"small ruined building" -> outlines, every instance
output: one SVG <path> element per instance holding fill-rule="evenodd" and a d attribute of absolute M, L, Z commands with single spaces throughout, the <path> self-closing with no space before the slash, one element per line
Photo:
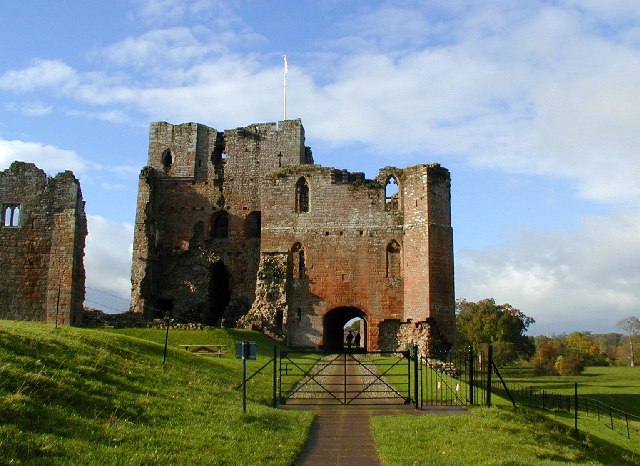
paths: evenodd
<path fill-rule="evenodd" d="M 362 346 L 369 349 L 395 349 L 404 341 L 435 340 L 448 347 L 454 339 L 454 297 L 452 232 L 450 216 L 450 180 L 449 171 L 435 163 L 402 169 L 387 167 L 381 170 L 375 180 L 365 179 L 364 175 L 314 164 L 311 151 L 305 144 L 304 128 L 298 119 L 266 123 L 220 132 L 204 125 L 193 123 L 174 125 L 164 122 L 151 123 L 148 162 L 140 176 L 132 265 L 132 311 L 159 318 L 170 312 L 173 318 L 220 325 L 253 327 L 283 338 L 291 346 L 331 350 L 343 347 L 345 323 L 361 317 L 363 323 Z"/>
<path fill-rule="evenodd" d="M 1 211 L 0 236 L 0 262 L 2 270 L 0 274 L 0 319 L 30 320 L 65 325 L 78 325 L 82 324 L 85 278 L 83 259 L 87 227 L 83 201 L 79 182 L 69 170 L 50 178 L 33 164 L 16 161 L 6 170 L 0 172 L 0 207 Z"/>

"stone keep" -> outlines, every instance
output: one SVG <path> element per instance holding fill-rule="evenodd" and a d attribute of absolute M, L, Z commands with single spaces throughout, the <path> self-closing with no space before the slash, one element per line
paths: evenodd
<path fill-rule="evenodd" d="M 140 173 L 132 268 L 132 310 L 151 318 L 171 313 L 173 318 L 201 322 L 212 325 L 240 325 L 257 328 L 285 339 L 290 346 L 335 349 L 343 347 L 343 324 L 354 318 L 364 319 L 363 345 L 369 349 L 397 349 L 400 335 L 422 335 L 447 347 L 453 343 L 455 330 L 452 232 L 450 210 L 450 172 L 437 164 L 401 168 L 383 167 L 374 181 L 366 179 L 363 174 L 316 165 L 305 142 L 304 129 L 299 119 L 257 124 L 222 132 L 197 123 L 174 125 L 164 122 L 151 123 L 147 166 Z"/>
<path fill-rule="evenodd" d="M 33 164 L 15 161 L 8 169 L 0 172 L 0 206 L 1 210 L 0 239 L 2 246 L 0 257 L 2 272 L 0 276 L 0 319 L 30 320 L 65 325 L 81 325 L 85 292 L 84 248 L 87 231 L 86 219 L 80 184 L 71 171 L 66 171 L 51 178 Z"/>

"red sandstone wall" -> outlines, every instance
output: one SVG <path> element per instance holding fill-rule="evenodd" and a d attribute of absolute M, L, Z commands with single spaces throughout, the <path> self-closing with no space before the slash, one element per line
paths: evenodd
<path fill-rule="evenodd" d="M 0 206 L 11 204 L 20 204 L 20 222 L 18 227 L 0 226 L 0 242 L 2 246 L 0 257 L 3 272 L 0 276 L 0 318 L 40 321 L 65 325 L 81 323 L 84 295 L 84 272 L 83 259 L 86 234 L 86 219 L 79 183 L 70 171 L 49 179 L 45 173 L 34 165 L 15 161 L 9 169 L 0 173 Z"/>
<path fill-rule="evenodd" d="M 289 255 L 285 309 L 272 309 L 268 314 L 282 312 L 290 345 L 313 346 L 323 345 L 324 318 L 330 310 L 340 307 L 356 308 L 364 312 L 368 320 L 366 340 L 372 350 L 380 346 L 379 324 L 384 321 L 396 323 L 387 327 L 396 328 L 401 320 L 431 321 L 453 341 L 453 268 L 449 172 L 437 165 L 421 165 L 403 170 L 391 167 L 382 169 L 376 181 L 364 180 L 364 175 L 314 165 L 310 150 L 304 146 L 304 131 L 299 121 L 287 121 L 276 124 L 262 124 L 221 132 L 193 123 L 175 126 L 164 123 L 151 124 L 148 166 L 141 175 L 132 270 L 132 310 L 148 310 L 162 299 L 173 299 L 181 313 L 209 305 L 210 264 L 221 262 L 229 273 L 232 300 L 254 301 L 260 255 Z M 303 278 L 296 277 L 292 269 L 291 247 L 298 242 L 304 247 L 306 266 Z M 223 211 L 229 215 L 229 236 L 223 239 L 213 238 L 212 216 Z M 309 211 L 297 213 L 296 184 L 303 176 L 309 189 Z M 398 180 L 399 190 L 396 210 L 386 205 L 384 184 L 391 174 Z M 261 212 L 261 238 L 249 239 L 246 233 L 246 220 L 250 212 Z M 394 240 L 399 246 L 398 272 L 389 277 L 387 247 Z M 171 152 L 170 165 L 162 156 L 168 148 Z"/>

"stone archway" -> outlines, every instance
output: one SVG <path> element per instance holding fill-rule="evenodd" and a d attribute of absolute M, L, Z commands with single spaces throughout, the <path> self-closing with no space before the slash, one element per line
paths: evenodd
<path fill-rule="evenodd" d="M 364 326 L 360 348 L 366 351 L 368 346 L 368 322 L 366 313 L 359 309 L 354 307 L 337 307 L 325 314 L 323 321 L 323 334 L 324 346 L 323 348 L 325 352 L 338 352 L 344 350 L 344 327 L 346 323 L 355 318 L 361 318 L 364 324 Z"/>

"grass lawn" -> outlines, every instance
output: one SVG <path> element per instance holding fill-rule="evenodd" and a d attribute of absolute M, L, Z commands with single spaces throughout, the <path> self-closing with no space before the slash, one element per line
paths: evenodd
<path fill-rule="evenodd" d="M 234 330 L 192 331 L 171 331 L 167 364 L 162 364 L 164 330 L 114 330 L 110 331 L 70 328 L 56 328 L 44 324 L 0 321 L 0 464 L 120 464 L 125 465 L 156 464 L 292 464 L 306 442 L 313 415 L 303 412 L 276 410 L 267 406 L 271 403 L 271 372 L 262 373 L 249 384 L 248 414 L 242 415 L 241 392 L 235 389 L 241 378 L 241 361 L 235 359 L 233 341 L 244 338 L 258 341 L 258 360 L 251 363 L 255 369 L 268 360 L 272 353 L 272 342 L 259 334 Z M 175 347 L 182 343 L 219 343 L 228 345 L 228 354 L 222 358 L 200 357 Z"/>
<path fill-rule="evenodd" d="M 640 416 L 640 367 L 604 366 L 587 367 L 583 374 L 576 376 L 535 376 L 529 368 L 513 368 L 501 369 L 501 373 L 507 382 L 556 393 L 573 394 L 574 390 L 574 383 L 578 383 L 579 394 L 593 398 L 617 408 Z"/>
<path fill-rule="evenodd" d="M 500 370 L 509 387 L 532 387 L 538 392 L 555 393 L 573 395 L 575 382 L 577 383 L 579 396 L 597 400 L 618 409 L 640 417 L 640 368 L 599 366 L 586 368 L 584 374 L 577 376 L 535 376 L 529 368 L 510 368 Z M 590 437 L 616 446 L 640 459 L 640 422 L 631 418 L 628 423 L 629 431 L 625 419 L 614 414 L 613 421 L 605 410 L 597 413 L 593 406 L 587 415 L 584 411 L 584 398 L 578 418 L 578 427 L 580 432 Z M 543 412 L 552 419 L 570 427 L 574 427 L 574 414 L 565 411 L 552 410 Z M 496 403 L 506 403 L 501 397 L 496 397 Z"/>
<path fill-rule="evenodd" d="M 373 431 L 383 465 L 535 465 L 555 465 L 568 464 L 599 465 L 640 464 L 638 458 L 617 449 L 583 440 L 576 440 L 572 438 L 568 429 L 530 410 L 515 411 L 506 408 L 495 407 L 491 408 L 473 408 L 465 415 L 386 416 L 372 418 Z"/>

